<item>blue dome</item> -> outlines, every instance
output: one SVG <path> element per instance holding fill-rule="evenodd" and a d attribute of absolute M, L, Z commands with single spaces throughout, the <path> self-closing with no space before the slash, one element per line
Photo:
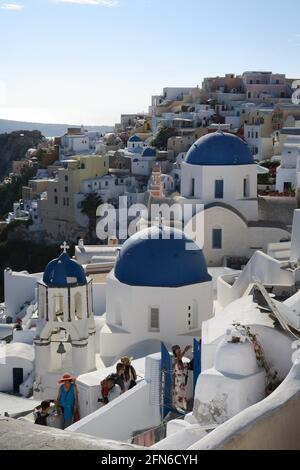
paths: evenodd
<path fill-rule="evenodd" d="M 142 157 L 156 157 L 156 149 L 152 147 L 148 147 L 146 148 L 145 148 L 142 154 Z"/>
<path fill-rule="evenodd" d="M 129 142 L 142 142 L 142 140 L 139 136 L 135 134 L 136 135 L 131 136 L 128 141 Z"/>
<path fill-rule="evenodd" d="M 43 281 L 46 285 L 54 287 L 66 287 L 69 285 L 85 285 L 87 282 L 84 270 L 80 264 L 70 258 L 68 254 L 64 251 L 58 258 L 53 260 L 46 266 L 43 277 Z"/>
<path fill-rule="evenodd" d="M 218 165 L 222 166 L 227 165 L 244 165 L 255 164 L 247 143 L 240 138 L 232 134 L 218 131 L 204 136 L 197 140 L 190 148 L 185 158 L 185 162 L 194 165 Z"/>
<path fill-rule="evenodd" d="M 211 278 L 207 271 L 205 259 L 201 249 L 182 232 L 169 227 L 155 226 L 138 232 L 128 239 L 121 248 L 117 258 L 114 270 L 115 277 L 122 283 L 133 286 L 164 287 L 178 287 L 211 281 Z M 186 250 L 186 243 L 194 244 L 193 249 Z"/>

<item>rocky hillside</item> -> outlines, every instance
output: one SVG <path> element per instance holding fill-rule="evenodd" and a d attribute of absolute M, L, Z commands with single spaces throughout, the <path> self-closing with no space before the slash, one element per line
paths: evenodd
<path fill-rule="evenodd" d="M 8 133 L 0 134 L 0 180 L 6 175 L 8 174 L 11 168 L 11 162 L 14 160 L 19 160 L 25 157 L 27 150 L 36 146 L 43 138 L 41 132 L 36 130 L 34 131 L 22 131 Z"/>

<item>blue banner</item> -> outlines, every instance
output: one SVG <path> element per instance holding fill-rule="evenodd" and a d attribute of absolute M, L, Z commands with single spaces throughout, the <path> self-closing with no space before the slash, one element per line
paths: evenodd
<path fill-rule="evenodd" d="M 162 419 L 172 410 L 172 390 L 173 386 L 172 373 L 172 360 L 171 356 L 169 352 L 163 343 L 161 343 L 161 373 L 162 395 Z"/>
<path fill-rule="evenodd" d="M 197 380 L 201 372 L 201 340 L 199 341 L 195 338 L 194 337 L 193 346 L 194 353 L 193 358 L 193 385 L 194 392 L 195 394 L 196 383 L 197 385 Z"/>

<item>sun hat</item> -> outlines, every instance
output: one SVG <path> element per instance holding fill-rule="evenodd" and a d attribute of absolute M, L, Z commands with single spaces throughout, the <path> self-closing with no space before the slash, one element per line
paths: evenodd
<path fill-rule="evenodd" d="M 75 381 L 76 379 L 76 377 L 75 377 L 70 374 L 67 373 L 65 374 L 60 378 L 58 382 L 59 384 L 63 384 L 65 382 L 71 381 Z"/>

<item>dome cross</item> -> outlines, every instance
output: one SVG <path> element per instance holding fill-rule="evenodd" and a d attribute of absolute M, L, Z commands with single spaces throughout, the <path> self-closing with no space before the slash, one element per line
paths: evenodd
<path fill-rule="evenodd" d="M 70 248 L 66 241 L 64 241 L 64 243 L 59 247 L 64 250 L 62 251 L 65 253 L 67 253 L 67 250 Z"/>

